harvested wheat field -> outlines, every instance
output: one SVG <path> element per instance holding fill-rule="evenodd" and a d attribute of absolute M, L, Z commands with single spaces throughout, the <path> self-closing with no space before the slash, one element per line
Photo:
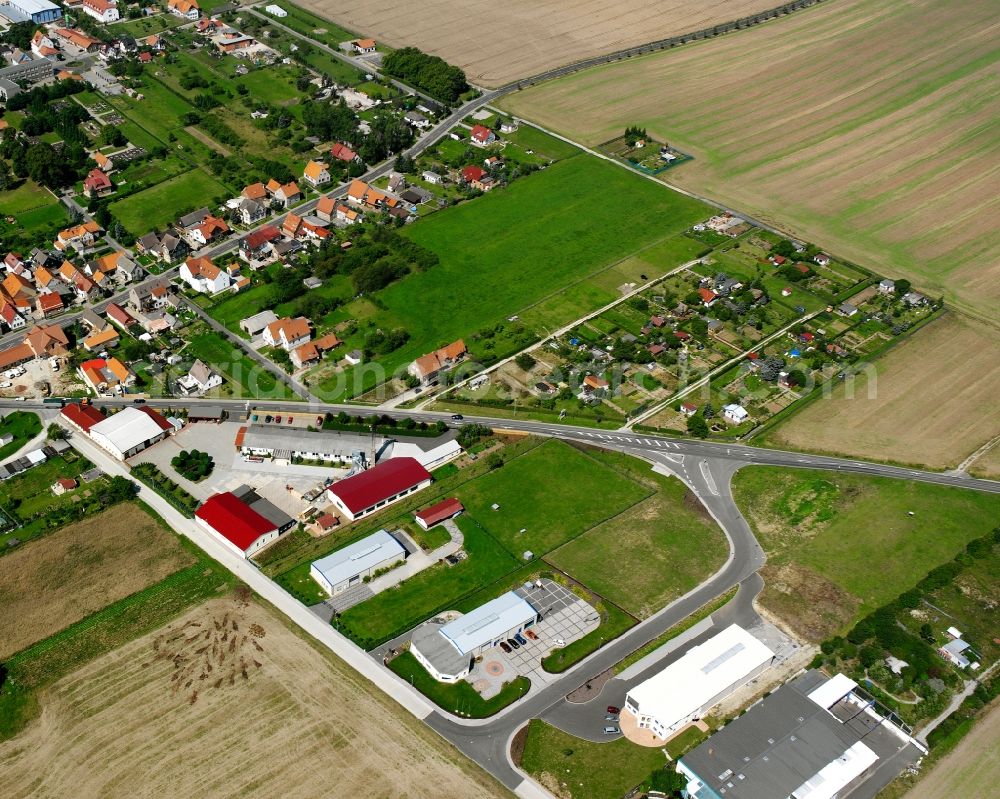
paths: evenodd
<path fill-rule="evenodd" d="M 425 0 L 419 3 L 390 0 L 380 3 L 358 3 L 341 0 L 302 0 L 297 4 L 353 30 L 361 31 L 392 47 L 416 46 L 464 68 L 470 81 L 483 86 L 494 87 L 589 57 L 605 54 L 680 34 L 697 31 L 780 5 L 780 0 L 623 0 L 612 5 L 596 0 L 513 0 L 500 4 L 479 0 Z"/>
<path fill-rule="evenodd" d="M 971 799 L 996 795 L 996 787 L 1000 777 L 1000 704 L 994 704 L 991 710 L 979 720 L 973 728 L 956 747 L 934 766 L 906 795 L 908 799 L 939 799 L 943 797 L 967 797 Z"/>
<path fill-rule="evenodd" d="M 42 696 L 42 716 L 18 737 L 0 744 L 0 794 L 10 799 L 42 796 L 158 797 L 167 796 L 224 797 L 248 795 L 294 797 L 508 797 L 501 787 L 334 658 L 293 633 L 276 613 L 257 605 L 222 599 L 206 603 L 164 628 L 124 646 L 60 680 Z"/>
<path fill-rule="evenodd" d="M 768 435 L 766 443 L 782 447 L 923 465 L 935 469 L 953 468 L 1000 432 L 1000 345 L 994 332 L 951 313 L 933 322 L 876 361 L 874 382 L 861 375 L 854 381 L 852 398 L 849 384 L 838 384 L 831 396 L 819 398 Z"/>
<path fill-rule="evenodd" d="M 195 557 L 181 546 L 177 536 L 135 504 L 125 503 L 27 544 L 0 559 L 0 659 L 50 635 L 122 598 L 138 591 L 195 562 Z"/>
<path fill-rule="evenodd" d="M 977 477 L 982 477 L 994 479 L 1000 479 L 1000 443 L 996 443 L 972 462 L 968 469 L 969 473 Z"/>
<path fill-rule="evenodd" d="M 665 179 L 773 223 L 857 263 L 912 280 L 916 286 L 989 318 L 1000 301 L 1000 127 L 995 123 L 1000 113 L 1000 24 L 995 0 L 841 0 L 822 4 L 743 31 L 661 53 L 588 70 L 503 98 L 502 107 L 592 146 L 620 135 L 627 124 L 638 124 L 696 158 L 664 174 Z"/>

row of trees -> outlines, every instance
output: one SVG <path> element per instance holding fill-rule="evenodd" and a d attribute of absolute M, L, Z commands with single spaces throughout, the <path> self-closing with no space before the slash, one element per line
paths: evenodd
<path fill-rule="evenodd" d="M 454 105 L 469 88 L 465 73 L 460 68 L 450 65 L 439 57 L 427 54 L 414 47 L 406 47 L 389 53 L 383 58 L 382 67 L 384 72 L 402 81 L 419 89 L 434 98 L 450 105 Z"/>

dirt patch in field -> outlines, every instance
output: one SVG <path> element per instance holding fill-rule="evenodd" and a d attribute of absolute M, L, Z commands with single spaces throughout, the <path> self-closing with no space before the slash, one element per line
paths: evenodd
<path fill-rule="evenodd" d="M 393 47 L 413 45 L 464 68 L 471 82 L 491 87 L 589 57 L 609 53 L 675 35 L 697 31 L 780 5 L 774 0 L 621 0 L 612 6 L 598 0 L 511 0 L 501 5 L 483 0 L 425 0 L 419 3 L 390 0 L 380 3 L 353 3 L 340 0 L 304 0 L 298 4 L 349 29 L 365 33 Z"/>
<path fill-rule="evenodd" d="M 510 795 L 435 735 L 330 655 L 295 634 L 278 615 L 256 604 L 241 607 L 229 599 L 205 603 L 166 628 L 128 644 L 60 680 L 42 696 L 42 716 L 17 738 L 0 744 L 0 794 L 8 796 L 91 796 L 112 797 L 195 796 L 201 797 L 258 796 L 307 797 L 313 796 L 498 797 Z M 202 679 L 207 664 L 197 650 L 207 644 L 225 653 L 221 683 L 218 665 Z M 193 672 L 184 671 L 191 662 L 199 664 Z"/>
<path fill-rule="evenodd" d="M 185 131 L 213 150 L 226 157 L 231 156 L 231 151 L 194 125 L 185 127 Z"/>
<path fill-rule="evenodd" d="M 952 313 L 930 324 L 877 361 L 874 380 L 861 375 L 852 386 L 840 384 L 830 396 L 818 399 L 768 435 L 768 443 L 800 449 L 916 464 L 941 469 L 953 468 L 1000 432 L 1000 346 L 995 333 Z M 977 463 L 977 469 L 996 472 L 1000 466 L 1000 455 L 996 447 Z"/>
<path fill-rule="evenodd" d="M 911 279 L 917 285 L 993 322 L 1000 299 L 1000 228 L 994 222 L 1000 212 L 1000 196 L 995 189 L 1000 171 L 1000 140 L 994 123 L 1000 111 L 995 75 L 998 41 L 994 0 L 916 0 L 903 4 L 887 0 L 840 0 L 818 5 L 764 25 L 670 51 L 592 69 L 507 96 L 500 104 L 514 113 L 593 146 L 621 135 L 626 125 L 641 124 L 654 135 L 694 155 L 695 159 L 663 174 L 663 179 L 751 213 L 858 263 Z"/>
<path fill-rule="evenodd" d="M 780 622 L 797 636 L 812 642 L 822 641 L 839 630 L 845 619 L 853 618 L 860 603 L 857 599 L 813 570 L 798 564 L 786 564 L 779 566 L 766 565 L 760 572 L 765 582 L 765 588 L 757 600 L 764 608 L 774 614 Z"/>
<path fill-rule="evenodd" d="M 194 562 L 194 556 L 182 548 L 176 536 L 136 505 L 121 504 L 99 515 L 77 523 L 23 546 L 0 559 L 0 657 L 6 657 L 139 590 Z"/>
<path fill-rule="evenodd" d="M 1000 702 L 994 702 L 989 712 L 981 718 L 955 749 L 938 762 L 907 794 L 907 799 L 939 799 L 943 797 L 986 797 L 995 794 L 996 786 L 1000 780 Z"/>

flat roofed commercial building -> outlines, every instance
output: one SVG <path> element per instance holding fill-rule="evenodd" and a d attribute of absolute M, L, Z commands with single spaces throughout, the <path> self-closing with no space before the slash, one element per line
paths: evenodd
<path fill-rule="evenodd" d="M 13 23 L 31 22 L 37 24 L 53 21 L 62 17 L 62 8 L 48 0 L 4 0 L 0 5 L 0 15 L 6 18 Z"/>
<path fill-rule="evenodd" d="M 377 570 L 389 567 L 405 559 L 406 551 L 396 538 L 384 529 L 372 534 L 312 563 L 309 574 L 328 594 L 332 596 L 363 582 L 365 577 L 371 577 Z"/>
<path fill-rule="evenodd" d="M 430 622 L 415 630 L 411 642 L 410 651 L 435 679 L 442 682 L 456 682 L 468 675 L 474 658 L 503 641 L 534 625 L 538 619 L 538 612 L 529 602 L 511 591 L 446 624 Z"/>
<path fill-rule="evenodd" d="M 172 425 L 161 415 L 149 407 L 127 407 L 90 427 L 89 434 L 94 442 L 120 460 L 125 460 L 168 436 L 173 429 Z"/>
<path fill-rule="evenodd" d="M 689 651 L 682 657 L 659 673 L 631 689 L 626 696 L 625 710 L 635 715 L 639 728 L 647 728 L 660 738 L 665 738 L 688 723 L 701 717 L 714 705 L 770 666 L 774 656 L 771 650 L 751 634 L 734 624 Z"/>
<path fill-rule="evenodd" d="M 687 790 L 690 799 L 831 799 L 850 796 L 864 784 L 864 796 L 872 796 L 926 751 L 907 732 L 890 722 L 867 696 L 860 696 L 855 682 L 839 674 L 830 679 L 819 672 L 810 671 L 785 684 L 680 759 L 676 769 L 688 779 Z"/>

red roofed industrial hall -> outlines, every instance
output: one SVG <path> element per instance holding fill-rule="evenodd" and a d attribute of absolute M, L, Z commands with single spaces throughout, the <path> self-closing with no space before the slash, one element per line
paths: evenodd
<path fill-rule="evenodd" d="M 275 524 L 255 511 L 230 492 L 214 494 L 195 513 L 197 521 L 211 532 L 216 533 L 227 546 L 242 556 L 249 558 L 279 537 L 279 530 Z"/>
<path fill-rule="evenodd" d="M 456 498 L 448 498 L 431 506 L 415 513 L 415 519 L 418 525 L 425 530 L 445 520 L 453 518 L 464 511 L 464 507 L 460 501 Z"/>
<path fill-rule="evenodd" d="M 328 496 L 336 508 L 350 521 L 369 515 L 431 484 L 432 476 L 416 459 L 409 457 L 399 457 L 383 462 L 361 473 L 334 483 L 328 489 Z"/>

